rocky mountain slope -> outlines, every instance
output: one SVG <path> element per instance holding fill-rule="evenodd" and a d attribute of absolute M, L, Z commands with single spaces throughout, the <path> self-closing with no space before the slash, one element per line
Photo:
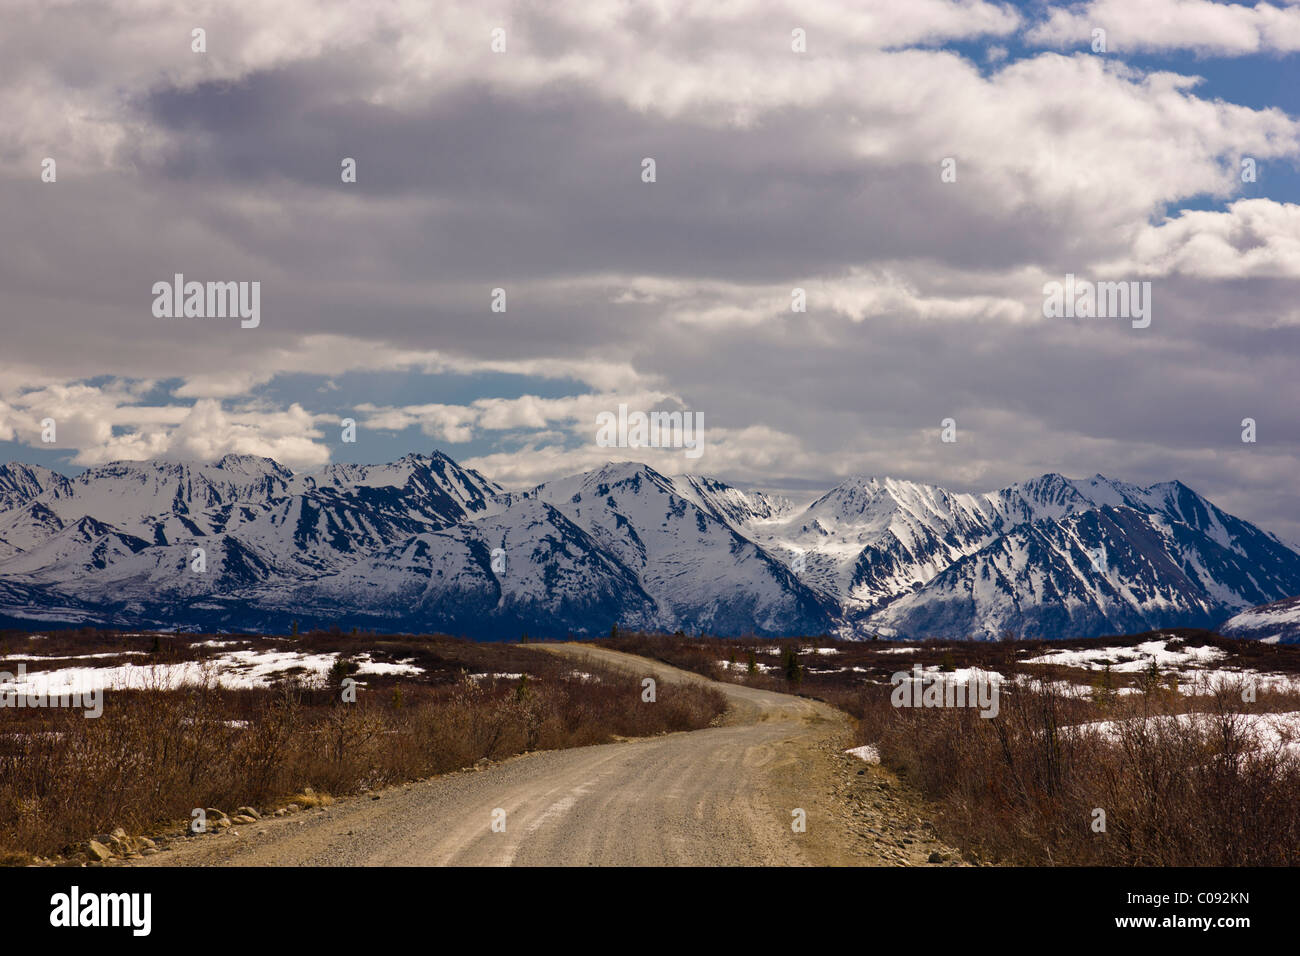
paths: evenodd
<path fill-rule="evenodd" d="M 439 452 L 382 465 L 335 465 L 300 475 L 268 459 L 233 455 L 209 464 L 158 461 L 112 463 L 70 479 L 34 465 L 0 466 L 0 623 L 100 623 L 120 626 L 286 630 L 293 625 L 443 631 L 480 637 L 607 632 L 612 625 L 698 633 L 774 635 L 831 632 L 844 636 L 1041 637 L 1085 636 L 1177 626 L 1213 626 L 1242 610 L 1300 593 L 1300 555 L 1277 538 L 1220 510 L 1179 481 L 1142 487 L 1097 476 L 1079 481 L 1051 473 L 986 494 L 968 494 L 891 478 L 850 478 L 801 509 L 786 500 L 700 476 L 666 477 L 645 465 L 623 462 L 511 493 Z"/>

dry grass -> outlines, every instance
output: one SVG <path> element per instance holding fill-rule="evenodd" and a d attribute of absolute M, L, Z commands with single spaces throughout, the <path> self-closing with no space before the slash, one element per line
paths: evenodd
<path fill-rule="evenodd" d="M 1223 685 L 1216 694 L 1193 701 L 1157 683 L 1134 695 L 1079 700 L 1048 684 L 1003 689 L 998 716 L 986 719 L 970 708 L 907 709 L 890 706 L 886 687 L 863 694 L 860 740 L 876 744 L 883 761 L 937 804 L 940 832 L 973 856 L 987 861 L 1035 865 L 1210 866 L 1293 865 L 1300 863 L 1300 759 L 1256 738 L 1247 715 L 1300 708 L 1294 695 L 1261 695 L 1255 704 L 1243 705 L 1239 686 Z M 1110 736 L 1086 725 L 1103 719 L 1116 729 Z M 1195 717 L 1181 721 L 1168 718 L 1199 708 Z M 1104 810 L 1104 833 L 1095 827 Z"/>
<path fill-rule="evenodd" d="M 640 681 L 621 673 L 584 666 L 593 678 L 579 679 L 557 658 L 523 648 L 429 639 L 424 656 L 450 659 L 426 681 L 363 678 L 370 686 L 351 704 L 340 703 L 338 690 L 290 680 L 271 690 L 226 690 L 205 686 L 107 693 L 102 718 L 86 720 L 79 711 L 5 709 L 0 744 L 0 850 L 17 862 L 28 852 L 47 856 L 116 825 L 139 834 L 189 817 L 191 808 L 320 804 L 328 794 L 341 795 L 470 767 L 481 758 L 496 759 L 527 751 L 578 746 L 710 725 L 726 708 L 723 695 L 706 688 L 664 685 L 655 704 L 642 703 Z M 527 665 L 525 679 L 469 679 L 464 657 L 497 670 Z"/>
<path fill-rule="evenodd" d="M 977 860 L 1028 865 L 1231 866 L 1300 864 L 1300 760 L 1255 738 L 1250 718 L 1262 714 L 1300 711 L 1300 693 L 1262 690 L 1248 703 L 1242 700 L 1242 683 L 1256 673 L 1300 676 L 1300 648 L 1240 641 L 1190 629 L 1088 640 L 976 642 L 835 642 L 822 637 L 791 640 L 708 640 L 628 633 L 606 644 L 717 678 L 817 697 L 858 718 L 858 743 L 876 745 L 883 763 L 934 802 L 940 836 Z M 1176 635 L 1186 647 L 1213 646 L 1228 655 L 1213 666 L 1239 670 L 1241 678 L 1219 683 L 1213 693 L 1185 694 L 1172 673 L 1086 671 L 1078 668 L 1024 664 L 1024 660 L 1050 651 L 1134 645 Z M 951 670 L 973 666 L 1023 680 L 1019 686 L 1003 685 L 998 716 L 983 719 L 974 708 L 896 708 L 890 703 L 891 675 L 915 665 Z M 799 682 L 786 681 L 780 663 L 789 647 L 801 649 Z M 1084 725 L 1114 721 L 1117 732 L 1110 737 Z M 770 672 L 749 673 L 750 659 L 769 665 Z M 1105 832 L 1094 831 L 1097 809 L 1105 812 Z M 1082 695 L 1065 691 L 1070 684 L 1084 689 Z M 835 654 L 817 655 L 814 648 L 831 648 Z"/>
<path fill-rule="evenodd" d="M 333 797 L 329 794 L 319 793 L 314 791 L 297 793 L 287 798 L 288 803 L 295 804 L 301 808 L 306 809 L 331 806 L 335 802 Z"/>
<path fill-rule="evenodd" d="M 1209 695 L 1189 696 L 1167 675 L 1089 672 L 1022 662 L 1047 650 L 1136 644 L 1170 632 L 1091 641 L 1005 642 L 843 643 L 823 637 L 783 640 L 724 640 L 632 633 L 601 643 L 711 677 L 821 698 L 859 719 L 859 742 L 876 744 L 885 763 L 934 802 L 940 835 L 981 861 L 1029 864 L 1166 865 L 1294 865 L 1300 863 L 1300 768 L 1294 758 L 1259 745 L 1242 713 L 1300 712 L 1300 694 L 1263 691 L 1248 705 L 1230 684 Z M 236 638 L 248 649 L 366 652 L 375 660 L 414 660 L 424 677 L 365 677 L 368 689 L 355 705 L 338 705 L 336 692 L 289 682 L 273 691 L 222 691 L 211 687 L 109 694 L 104 717 L 87 721 L 77 713 L 6 711 L 0 742 L 0 847 L 14 863 L 119 825 L 139 833 L 160 822 L 187 819 L 190 808 L 299 803 L 468 767 L 480 759 L 705 726 L 724 710 L 722 695 L 696 688 L 665 685 L 655 706 L 642 705 L 636 679 L 582 665 L 599 680 L 580 680 L 562 660 L 516 645 L 482 644 L 435 635 L 400 637 L 313 633 L 288 641 L 252 635 Z M 903 709 L 890 706 L 890 674 L 914 666 L 975 667 L 1047 681 L 1002 690 L 998 717 L 986 720 L 969 708 Z M 198 660 L 207 654 L 200 637 L 62 633 L 34 643 L 27 635 L 0 635 L 0 650 L 45 657 L 95 652 L 125 655 L 111 663 Z M 1213 645 L 1230 655 L 1217 666 L 1300 675 L 1300 648 L 1228 640 L 1206 632 L 1178 632 L 1188 646 Z M 798 650 L 799 681 L 787 681 L 782 661 L 788 649 Z M 1109 738 L 1082 726 L 1104 719 L 1120 728 Z M 528 679 L 467 679 L 477 673 L 528 673 Z M 1082 696 L 1063 693 L 1058 680 L 1093 686 Z M 1097 808 L 1106 811 L 1106 832 L 1092 829 Z M 1163 718 L 1194 711 L 1203 715 L 1181 723 Z"/>

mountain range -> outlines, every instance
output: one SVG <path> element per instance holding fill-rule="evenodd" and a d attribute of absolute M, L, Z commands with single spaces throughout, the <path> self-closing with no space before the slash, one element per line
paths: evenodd
<path fill-rule="evenodd" d="M 337 464 L 300 475 L 267 458 L 231 455 L 209 464 L 158 460 L 106 464 L 70 478 L 40 466 L 0 465 L 0 624 L 19 627 L 83 624 L 119 627 L 286 631 L 295 626 L 445 632 L 485 638 L 605 633 L 613 626 L 723 635 L 834 634 L 843 637 L 1084 637 L 1178 626 L 1213 627 L 1244 610 L 1300 594 L 1300 554 L 1277 537 L 1222 511 L 1178 480 L 1144 487 L 1097 476 L 1080 480 L 1049 474 L 980 495 L 890 478 L 849 478 L 806 506 L 702 476 L 666 476 L 643 464 L 624 461 L 513 493 L 438 452 L 380 465 Z"/>

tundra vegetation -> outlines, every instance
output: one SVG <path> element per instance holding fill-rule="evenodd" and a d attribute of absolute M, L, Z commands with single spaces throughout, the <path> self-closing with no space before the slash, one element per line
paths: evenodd
<path fill-rule="evenodd" d="M 80 710 L 0 708 L 0 862 L 21 863 L 33 856 L 73 858 L 91 835 L 113 831 L 148 833 L 189 820 L 193 808 L 273 807 L 292 800 L 300 805 L 466 768 L 528 751 L 592 745 L 615 739 L 706 727 L 722 715 L 726 699 L 709 687 L 662 685 L 653 704 L 643 703 L 639 677 L 586 664 L 579 673 L 569 661 L 515 644 L 478 643 L 441 635 L 395 636 L 307 633 L 291 639 L 258 636 L 121 634 L 101 631 L 67 631 L 37 636 L 0 632 L 0 671 L 26 660 L 31 671 L 79 666 L 148 668 L 157 675 L 145 685 L 106 693 L 103 717 L 87 720 Z M 181 684 L 167 677 L 185 662 L 201 667 L 220 652 L 284 653 L 286 649 L 335 662 L 320 673 L 294 668 L 278 673 L 268 687 L 224 688 L 215 670 L 197 683 Z M 355 703 L 343 702 L 348 681 L 355 681 Z"/>
<path fill-rule="evenodd" d="M 1022 641 L 1009 634 L 999 641 L 842 642 L 820 637 L 781 641 L 712 639 L 625 633 L 612 645 L 715 678 L 827 700 L 856 719 L 856 744 L 875 746 L 883 767 L 928 800 L 938 835 L 973 861 L 1021 865 L 1240 866 L 1300 864 L 1300 646 L 1232 640 L 1207 631 L 1175 629 L 1136 635 L 1073 641 Z M 920 666 L 926 673 L 960 678 L 974 669 L 1002 675 L 998 715 L 988 719 L 970 707 L 902 708 L 892 704 L 893 676 Z"/>

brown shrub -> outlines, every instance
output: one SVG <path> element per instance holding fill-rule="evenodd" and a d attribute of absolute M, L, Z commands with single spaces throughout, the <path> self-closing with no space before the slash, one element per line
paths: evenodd
<path fill-rule="evenodd" d="M 725 698 L 711 689 L 665 683 L 653 705 L 642 703 L 639 681 L 624 674 L 587 666 L 591 679 L 569 678 L 560 663 L 533 653 L 536 675 L 525 680 L 463 678 L 451 685 L 412 684 L 401 692 L 360 693 L 355 704 L 340 704 L 334 692 L 289 681 L 276 689 L 237 691 L 206 686 L 107 693 L 103 717 L 87 720 L 79 710 L 8 710 L 0 743 L 0 845 L 13 860 L 23 858 L 17 850 L 46 855 L 119 825 L 136 834 L 188 817 L 194 807 L 266 806 L 295 799 L 302 805 L 308 787 L 317 794 L 342 794 L 469 767 L 482 758 L 496 759 L 525 751 L 590 745 L 613 738 L 706 727 L 725 710 Z"/>

